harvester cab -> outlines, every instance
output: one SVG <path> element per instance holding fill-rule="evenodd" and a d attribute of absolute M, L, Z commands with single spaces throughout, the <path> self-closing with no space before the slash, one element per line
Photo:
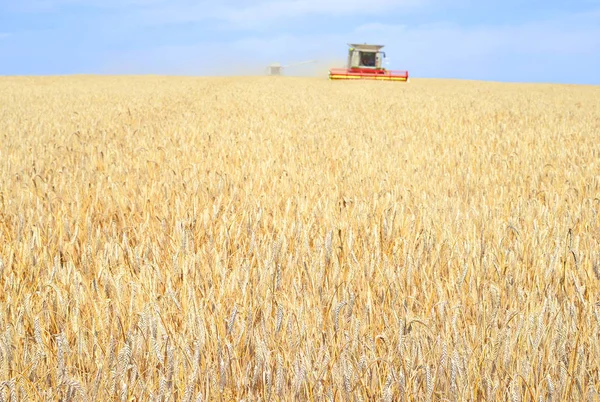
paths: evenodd
<path fill-rule="evenodd" d="M 329 70 L 329 78 L 338 80 L 343 79 L 369 79 L 393 81 L 408 81 L 408 71 L 396 71 L 388 70 L 383 67 L 383 62 L 386 57 L 386 53 L 382 51 L 383 45 L 359 44 L 349 44 L 347 66 L 346 68 L 333 68 Z"/>
<path fill-rule="evenodd" d="M 379 50 L 384 46 L 376 45 L 359 45 L 351 44 L 348 53 L 348 66 L 352 68 L 365 68 L 382 69 L 382 61 L 385 57 L 385 53 Z"/>

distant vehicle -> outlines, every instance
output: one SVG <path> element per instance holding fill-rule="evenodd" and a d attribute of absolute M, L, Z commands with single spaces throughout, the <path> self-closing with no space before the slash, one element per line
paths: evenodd
<path fill-rule="evenodd" d="M 311 61 L 306 61 L 295 63 L 294 63 L 287 65 L 282 65 L 279 63 L 273 63 L 267 67 L 267 74 L 270 76 L 279 76 L 283 75 L 283 69 L 316 62 L 316 60 L 309 60 Z"/>

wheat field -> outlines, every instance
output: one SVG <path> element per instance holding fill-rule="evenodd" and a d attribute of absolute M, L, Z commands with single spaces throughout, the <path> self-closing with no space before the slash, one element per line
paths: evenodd
<path fill-rule="evenodd" d="M 372 82 L 335 82 L 317 78 L 281 77 L 7 77 L 0 79 L 0 401 L 260 401 L 299 400 L 356 401 L 519 401 L 600 400 L 600 87 L 415 79 L 408 83 Z"/>

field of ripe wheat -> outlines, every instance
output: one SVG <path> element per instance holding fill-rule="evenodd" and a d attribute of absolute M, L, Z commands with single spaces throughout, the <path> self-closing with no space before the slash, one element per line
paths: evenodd
<path fill-rule="evenodd" d="M 416 80 L 410 83 L 334 82 L 324 79 L 281 77 L 221 78 L 103 77 L 0 78 L 0 399 L 4 401 L 111 400 L 131 401 L 330 400 L 478 401 L 599 400 L 600 378 L 600 87 Z"/>

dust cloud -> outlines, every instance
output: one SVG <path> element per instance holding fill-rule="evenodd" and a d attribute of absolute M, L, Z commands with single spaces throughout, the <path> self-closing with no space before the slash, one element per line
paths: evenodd
<path fill-rule="evenodd" d="M 110 60 L 101 67 L 99 74 L 120 75 L 166 75 L 204 77 L 215 76 L 220 77 L 269 76 L 269 64 L 278 63 L 283 66 L 282 76 L 297 77 L 327 77 L 330 68 L 345 66 L 346 60 L 340 57 L 331 57 L 330 53 L 322 57 L 324 52 L 319 51 L 314 55 L 304 55 L 296 59 L 292 57 L 281 57 L 277 54 L 268 55 L 264 53 L 259 55 L 237 52 L 233 50 L 221 49 L 217 52 L 213 47 L 207 51 L 197 47 L 177 47 L 164 49 L 159 52 L 130 54 L 111 55 Z M 311 59 L 313 62 L 306 64 L 294 65 Z"/>

